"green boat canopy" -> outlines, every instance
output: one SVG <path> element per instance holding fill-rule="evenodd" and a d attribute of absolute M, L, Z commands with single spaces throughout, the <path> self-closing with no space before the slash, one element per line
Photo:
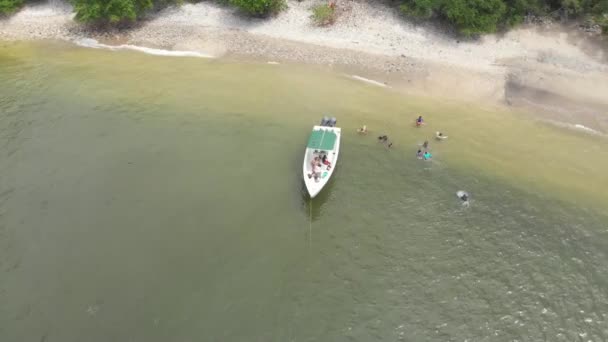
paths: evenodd
<path fill-rule="evenodd" d="M 310 136 L 308 141 L 307 148 L 322 150 L 333 150 L 336 142 L 337 136 L 334 132 L 330 130 L 326 130 L 322 129 L 323 130 L 316 130 L 312 132 Z"/>

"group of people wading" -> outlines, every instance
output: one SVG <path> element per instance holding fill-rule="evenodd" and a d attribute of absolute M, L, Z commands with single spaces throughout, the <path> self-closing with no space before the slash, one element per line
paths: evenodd
<path fill-rule="evenodd" d="M 416 152 L 416 158 L 423 160 L 432 160 L 432 155 L 430 152 L 429 143 L 427 139 Z M 391 148 L 393 146 L 393 142 L 388 139 L 390 138 L 386 135 L 380 135 L 377 140 L 387 148 Z M 422 116 L 418 116 L 415 120 L 415 127 L 419 128 L 426 124 Z M 362 127 L 357 129 L 357 133 L 366 135 L 368 133 L 367 126 L 363 125 Z M 440 132 L 436 132 L 435 138 L 439 141 L 449 138 Z"/>

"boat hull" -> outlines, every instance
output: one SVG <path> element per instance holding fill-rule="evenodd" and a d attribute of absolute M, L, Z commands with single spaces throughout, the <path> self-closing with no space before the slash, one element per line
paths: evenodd
<path fill-rule="evenodd" d="M 341 129 L 338 127 L 314 126 L 312 131 L 310 140 L 305 152 L 303 163 L 303 178 L 307 191 L 311 198 L 316 197 L 330 180 L 336 166 L 340 149 L 340 145 Z M 319 161 L 320 166 L 313 166 L 314 157 L 321 158 L 325 155 L 329 163 L 328 165 Z M 319 141 L 310 143 L 314 135 L 319 136 Z M 331 141 L 334 144 L 326 144 Z M 325 137 L 320 135 L 325 133 Z"/>

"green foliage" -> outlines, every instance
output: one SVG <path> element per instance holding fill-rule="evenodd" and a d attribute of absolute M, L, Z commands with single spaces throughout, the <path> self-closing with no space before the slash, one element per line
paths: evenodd
<path fill-rule="evenodd" d="M 505 0 L 505 4 L 507 8 L 507 11 L 504 20 L 504 26 L 514 26 L 521 23 L 527 15 L 531 14 L 534 15 L 539 15 L 545 13 L 545 9 L 547 6 L 542 4 L 542 0 Z"/>
<path fill-rule="evenodd" d="M 11 14 L 21 7 L 23 3 L 23 0 L 0 0 L 0 15 L 6 15 Z"/>
<path fill-rule="evenodd" d="M 152 8 L 153 4 L 152 0 L 72 0 L 76 14 L 75 18 L 79 21 L 86 23 L 107 24 L 130 23 L 136 20 L 147 10 Z"/>
<path fill-rule="evenodd" d="M 432 17 L 434 13 L 440 6 L 441 2 L 438 0 L 411 0 L 404 3 L 400 6 L 400 10 L 406 15 L 418 18 L 424 19 L 428 19 Z"/>
<path fill-rule="evenodd" d="M 608 35 L 608 10 L 607 12 L 600 16 L 595 16 L 597 17 L 593 18 L 593 22 L 597 24 L 601 27 L 602 31 L 602 33 Z"/>
<path fill-rule="evenodd" d="M 247 14 L 254 16 L 260 17 L 264 17 L 270 15 L 275 14 L 279 12 L 287 7 L 285 0 L 230 0 L 230 3 L 238 8 Z"/>
<path fill-rule="evenodd" d="M 332 24 L 335 22 L 335 7 L 331 6 L 327 4 L 319 4 L 321 5 L 314 6 L 312 10 L 313 14 L 310 16 L 315 24 L 320 26 L 324 26 Z"/>
<path fill-rule="evenodd" d="M 467 36 L 471 35 L 496 31 L 499 23 L 507 11 L 505 4 L 502 0 L 451 0 L 445 2 L 443 10 L 444 14 L 450 21 L 456 25 L 460 32 Z"/>
<path fill-rule="evenodd" d="M 422 19 L 437 17 L 455 26 L 460 33 L 468 36 L 486 33 L 494 32 L 500 29 L 510 27 L 521 23 L 527 15 L 541 15 L 556 14 L 566 18 L 591 17 L 598 24 L 604 28 L 607 24 L 605 19 L 608 14 L 608 0 L 402 0 L 400 8 L 403 13 L 409 16 Z"/>

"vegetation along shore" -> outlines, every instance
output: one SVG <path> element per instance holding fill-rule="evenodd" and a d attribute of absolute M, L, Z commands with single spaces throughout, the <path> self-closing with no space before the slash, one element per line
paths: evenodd
<path fill-rule="evenodd" d="M 435 19 L 449 24 L 461 34 L 467 36 L 494 32 L 521 24 L 527 16 L 533 15 L 538 16 L 558 17 L 568 20 L 585 20 L 591 25 L 597 25 L 604 33 L 608 33 L 608 1 L 604 0 L 400 0 L 388 2 L 378 1 L 384 5 L 398 7 L 405 16 L 421 20 Z M 168 6 L 182 4 L 184 0 L 69 0 L 74 7 L 75 19 L 84 23 L 103 25 L 127 25 L 143 18 L 148 12 L 158 10 Z M 222 0 L 221 3 L 236 7 L 244 14 L 256 17 L 264 17 L 275 15 L 288 7 L 286 0 Z M 335 0 L 324 4 L 319 4 L 313 8 L 313 17 L 318 24 L 329 24 L 333 22 L 337 5 Z M 39 2 L 39 0 L 0 0 L 0 14 L 11 15 L 27 2 Z"/>

